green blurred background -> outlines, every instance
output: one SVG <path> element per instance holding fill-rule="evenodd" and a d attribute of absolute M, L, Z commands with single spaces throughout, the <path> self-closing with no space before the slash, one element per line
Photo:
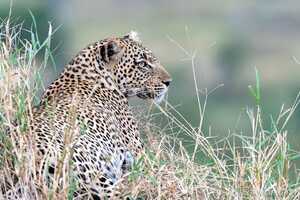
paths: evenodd
<path fill-rule="evenodd" d="M 225 85 L 218 89 L 209 97 L 204 125 L 205 129 L 211 128 L 211 134 L 222 138 L 230 133 L 248 134 L 250 126 L 246 119 L 245 108 L 250 107 L 255 108 L 255 103 L 248 90 L 248 85 L 255 85 L 255 66 L 258 70 L 261 78 L 262 91 L 262 102 L 265 126 L 271 128 L 271 116 L 276 119 L 282 104 L 289 105 L 293 102 L 299 90 L 300 77 L 300 66 L 297 62 L 298 57 L 300 61 L 300 2 L 296 0 L 271 0 L 233 0 L 221 1 L 217 0 L 189 1 L 175 0 L 171 1 L 165 0 L 160 1 L 156 0 L 149 1 L 143 0 L 120 1 L 114 0 L 91 0 L 87 1 L 77 0 L 64 1 L 60 0 L 13 0 L 12 14 L 14 20 L 24 22 L 24 27 L 31 28 L 32 21 L 29 10 L 33 13 L 36 18 L 39 32 L 42 38 L 46 36 L 49 22 L 55 27 L 61 26 L 54 37 L 53 46 L 57 70 L 49 70 L 45 75 L 46 84 L 53 80 L 56 74 L 60 72 L 64 64 L 72 58 L 78 51 L 89 43 L 106 37 L 123 35 L 131 30 L 135 30 L 139 32 L 144 45 L 152 49 L 174 78 L 168 94 L 168 99 L 183 115 L 194 126 L 198 125 L 199 118 L 191 62 L 186 59 L 186 55 L 169 39 L 171 38 L 180 44 L 190 52 L 197 51 L 196 66 L 197 80 L 201 89 L 212 89 L 221 84 Z M 288 125 L 288 138 L 293 149 L 300 151 L 300 109 L 299 107 Z M 8 16 L 10 1 L 6 0 L 0 0 L 0 17 L 4 19 Z"/>

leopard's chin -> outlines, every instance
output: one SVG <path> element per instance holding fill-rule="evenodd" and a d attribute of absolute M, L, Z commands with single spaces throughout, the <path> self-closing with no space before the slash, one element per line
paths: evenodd
<path fill-rule="evenodd" d="M 159 94 L 158 92 L 158 96 L 157 94 L 154 99 L 155 103 L 160 104 L 164 98 L 167 92 L 168 88 L 163 89 Z"/>

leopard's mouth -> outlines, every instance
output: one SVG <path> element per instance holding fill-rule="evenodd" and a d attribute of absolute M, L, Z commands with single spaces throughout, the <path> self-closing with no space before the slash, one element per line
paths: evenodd
<path fill-rule="evenodd" d="M 140 92 L 136 94 L 136 96 L 142 99 L 153 99 L 154 98 L 154 94 L 149 92 Z"/>
<path fill-rule="evenodd" d="M 157 103 L 159 104 L 163 99 L 164 98 L 166 93 L 167 93 L 168 88 L 166 87 L 164 88 L 162 88 L 154 90 L 144 90 L 136 94 L 137 97 L 144 99 L 152 99 Z"/>

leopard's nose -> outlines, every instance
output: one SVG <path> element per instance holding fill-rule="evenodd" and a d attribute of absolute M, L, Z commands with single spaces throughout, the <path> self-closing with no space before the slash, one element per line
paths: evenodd
<path fill-rule="evenodd" d="M 163 83 L 164 84 L 168 87 L 170 84 L 172 80 L 170 79 L 168 80 L 162 81 Z"/>

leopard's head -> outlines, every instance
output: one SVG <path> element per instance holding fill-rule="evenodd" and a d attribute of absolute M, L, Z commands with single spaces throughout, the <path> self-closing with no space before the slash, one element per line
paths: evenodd
<path fill-rule="evenodd" d="M 115 38 L 112 42 L 111 49 L 115 50 L 111 52 L 119 52 L 115 63 L 112 67 L 112 72 L 114 76 L 114 80 L 117 85 L 124 95 L 128 97 L 133 96 L 137 96 L 144 99 L 153 99 L 158 103 L 162 100 L 166 93 L 171 82 L 171 78 L 169 74 L 160 63 L 152 51 L 142 45 L 135 32 L 132 32 L 120 38 Z"/>

